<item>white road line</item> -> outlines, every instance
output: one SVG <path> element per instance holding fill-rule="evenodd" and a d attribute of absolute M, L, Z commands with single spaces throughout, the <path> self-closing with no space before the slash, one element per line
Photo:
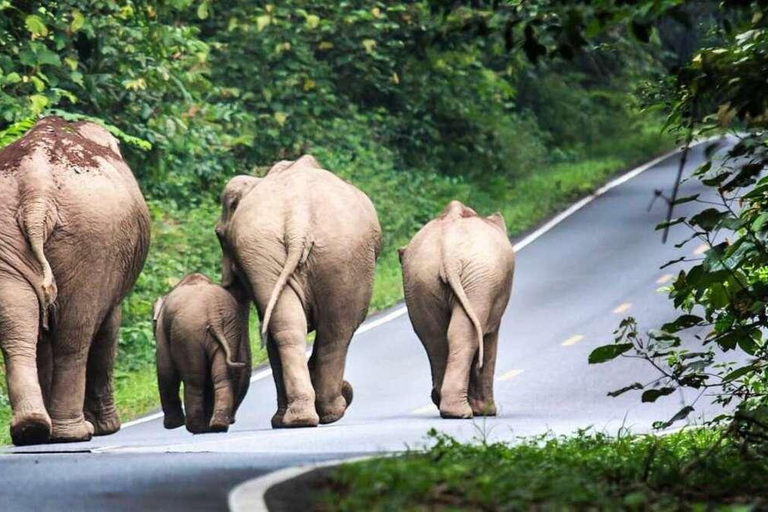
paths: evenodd
<path fill-rule="evenodd" d="M 438 410 L 436 406 L 434 404 L 431 404 L 415 409 L 410 413 L 416 415 L 421 415 L 428 414 L 434 412 Z"/>
<path fill-rule="evenodd" d="M 573 336 L 572 336 L 565 340 L 561 343 L 561 346 L 571 346 L 576 344 L 584 339 L 583 335 L 578 334 Z"/>
<path fill-rule="evenodd" d="M 593 194 L 580 200 L 513 245 L 513 249 L 518 252 L 552 229 L 585 206 L 612 189 L 632 179 L 666 159 L 678 153 L 680 149 L 674 149 L 634 169 L 611 181 L 599 189 Z M 356 336 L 404 315 L 407 311 L 406 306 L 400 306 L 389 313 L 369 323 L 365 323 L 355 332 Z M 122 424 L 122 428 L 127 428 L 163 417 L 162 411 Z M 264 369 L 254 374 L 251 378 L 250 382 L 258 381 L 272 374 L 271 369 Z M 695 143 L 696 145 L 714 140 L 720 137 L 711 137 Z"/>
<path fill-rule="evenodd" d="M 699 256 L 697 255 L 702 255 L 708 251 L 710 247 L 706 244 L 700 244 L 693 252 L 693 254 Z"/>
<path fill-rule="evenodd" d="M 631 303 L 627 302 L 621 304 L 612 310 L 613 315 L 614 314 L 620 314 L 624 313 L 630 309 L 632 305 Z"/>
<path fill-rule="evenodd" d="M 506 372 L 495 379 L 499 382 L 508 381 L 521 374 L 525 371 L 521 369 L 515 369 Z"/>

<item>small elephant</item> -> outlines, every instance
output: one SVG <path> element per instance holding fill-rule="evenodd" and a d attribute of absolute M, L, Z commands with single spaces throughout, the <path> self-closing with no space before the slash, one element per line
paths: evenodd
<path fill-rule="evenodd" d="M 366 317 L 372 294 L 375 263 L 381 249 L 381 230 L 374 206 L 364 193 L 320 166 L 313 157 L 306 155 L 294 161 L 276 163 L 264 178 L 238 176 L 229 181 L 222 194 L 222 215 L 216 229 L 223 250 L 222 283 L 241 282 L 255 303 L 262 319 L 262 337 L 265 341 L 277 391 L 277 411 L 271 420 L 273 428 L 310 427 L 338 421 L 352 402 L 352 386 L 343 379 L 347 352 L 353 334 Z M 309 331 L 317 332 L 309 364 L 306 358 L 306 336 Z"/>
<path fill-rule="evenodd" d="M 12 442 L 17 445 L 88 440 L 94 435 L 107 435 L 121 428 L 113 397 L 113 373 L 121 316 L 121 302 L 137 279 L 147 255 L 150 239 L 150 219 L 148 209 L 134 176 L 121 155 L 117 140 L 104 127 L 88 122 L 69 123 L 57 116 L 41 119 L 25 136 L 0 151 L 0 338 L 13 417 L 10 426 Z"/>
<path fill-rule="evenodd" d="M 414 328 L 426 350 L 430 362 L 433 387 L 431 395 L 443 418 L 469 418 L 473 416 L 492 416 L 497 413 L 492 390 L 500 321 L 510 297 L 515 263 L 514 251 L 508 238 L 504 221 L 499 213 L 484 218 L 458 201 L 451 201 L 439 216 L 421 228 L 408 245 L 399 250 L 407 309 Z"/>
<path fill-rule="evenodd" d="M 224 432 L 235 419 L 235 414 L 248 389 L 251 375 L 251 356 L 248 332 L 249 302 L 239 290 L 228 290 L 215 284 L 205 275 L 194 273 L 183 278 L 169 294 L 157 300 L 154 306 L 153 319 L 156 341 L 158 384 L 166 429 L 171 429 L 186 425 L 187 430 L 195 434 L 206 432 Z M 186 417 L 182 410 L 179 392 L 182 380 L 184 384 L 184 406 Z"/>

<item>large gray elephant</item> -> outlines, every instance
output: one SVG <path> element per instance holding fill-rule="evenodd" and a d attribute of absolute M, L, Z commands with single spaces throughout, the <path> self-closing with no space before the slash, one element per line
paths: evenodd
<path fill-rule="evenodd" d="M 54 116 L 39 121 L 24 137 L 0 151 L 0 337 L 13 416 L 10 428 L 13 442 L 18 445 L 56 441 L 81 441 L 117 431 L 120 427 L 113 396 L 113 371 L 121 313 L 121 302 L 140 273 L 148 251 L 150 235 L 150 216 L 138 185 L 120 153 L 117 140 L 99 125 L 87 122 L 69 123 Z"/>
<path fill-rule="evenodd" d="M 256 304 L 262 323 L 262 338 L 266 343 L 277 391 L 277 411 L 272 419 L 273 427 L 304 427 L 337 421 L 343 416 L 352 399 L 352 388 L 343 378 L 348 346 L 355 331 L 365 318 L 371 299 L 375 263 L 381 248 L 381 231 L 374 206 L 366 195 L 352 185 L 321 168 L 313 157 L 307 155 L 293 162 L 283 161 L 273 166 L 264 178 L 241 176 L 231 179 L 222 195 L 222 215 L 216 229 L 224 252 L 222 278 L 225 285 L 235 279 L 243 283 Z M 306 359 L 306 336 L 311 330 L 317 332 L 309 365 Z"/>
<path fill-rule="evenodd" d="M 468 418 L 474 415 L 496 415 L 493 393 L 493 381 L 500 321 L 510 296 L 514 270 L 514 251 L 508 238 L 504 221 L 499 213 L 484 218 L 458 201 L 452 201 L 438 217 L 422 227 L 407 246 L 399 250 L 403 273 L 405 299 L 412 324 L 427 352 L 432 372 L 432 399 L 443 418 Z"/>
<path fill-rule="evenodd" d="M 158 382 L 165 428 L 172 429 L 185 424 L 188 431 L 194 433 L 227 431 L 249 387 L 251 368 L 251 355 L 248 332 L 250 303 L 246 296 L 236 289 L 229 291 L 215 284 L 205 275 L 193 273 L 182 279 L 169 294 L 157 300 L 152 311 L 156 341 L 156 355 Z M 179 396 L 181 382 L 184 382 L 184 411 Z"/>

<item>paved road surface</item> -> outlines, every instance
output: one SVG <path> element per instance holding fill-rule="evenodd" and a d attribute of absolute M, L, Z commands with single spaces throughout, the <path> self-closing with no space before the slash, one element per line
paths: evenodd
<path fill-rule="evenodd" d="M 355 401 L 345 418 L 335 424 L 312 429 L 272 430 L 268 422 L 275 409 L 275 392 L 268 371 L 253 383 L 230 433 L 193 436 L 182 429 L 164 431 L 161 419 L 145 422 L 88 443 L 28 447 L 0 457 L 0 510 L 225 510 L 227 492 L 240 481 L 289 465 L 422 445 L 427 431 L 433 427 L 465 440 L 484 434 L 494 440 L 549 431 L 565 434 L 587 426 L 615 433 L 622 425 L 636 432 L 647 431 L 654 420 L 667 418 L 696 397 L 692 392 L 663 398 L 656 404 L 641 404 L 636 393 L 612 399 L 605 393 L 634 381 L 648 381 L 655 373 L 641 361 L 623 360 L 613 364 L 589 366 L 586 357 L 594 347 L 609 341 L 621 317 L 635 315 L 643 328 L 657 327 L 675 314 L 659 288 L 669 281 L 674 270 L 659 270 L 660 265 L 681 253 L 670 243 L 664 247 L 653 227 L 666 213 L 660 200 L 650 212 L 646 211 L 654 189 L 670 190 L 679 158 L 674 155 L 637 177 L 605 193 L 519 252 L 512 298 L 502 324 L 497 367 L 496 399 L 500 415 L 488 420 L 441 420 L 429 399 L 429 370 L 426 355 L 401 308 L 380 315 L 391 319 L 356 336 L 350 351 L 346 376 L 355 388 Z M 698 147 L 690 156 L 691 168 L 703 159 L 703 147 Z M 686 229 L 678 226 L 672 231 L 671 242 L 684 238 Z M 704 399 L 697 404 L 697 414 L 714 412 Z M 692 182 L 682 186 L 681 196 L 691 193 L 699 186 Z M 689 255 L 700 248 L 694 243 L 684 249 Z"/>

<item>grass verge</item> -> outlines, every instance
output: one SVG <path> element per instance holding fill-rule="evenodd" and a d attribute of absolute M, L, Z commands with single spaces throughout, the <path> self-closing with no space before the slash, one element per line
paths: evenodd
<path fill-rule="evenodd" d="M 544 436 L 523 440 L 516 444 L 494 443 L 463 444 L 434 431 L 430 433 L 431 448 L 397 457 L 377 459 L 341 466 L 315 489 L 316 509 L 325 511 L 482 510 L 742 510 L 766 509 L 768 497 L 764 482 L 768 474 L 768 456 L 752 452 L 746 456 L 742 445 L 723 438 L 718 430 L 696 429 L 665 436 L 641 435 L 612 438 L 605 435 L 582 433 L 569 437 Z"/>
<path fill-rule="evenodd" d="M 341 121 L 328 129 L 327 136 L 340 138 L 321 141 L 311 150 L 325 166 L 363 189 L 376 205 L 384 234 L 384 246 L 376 270 L 371 312 L 381 311 L 402 299 L 401 273 L 396 248 L 407 243 L 412 235 L 427 221 L 437 215 L 450 199 L 459 199 L 485 215 L 498 211 L 503 213 L 511 236 L 515 236 L 535 226 L 576 199 L 593 191 L 617 173 L 672 147 L 672 140 L 659 134 L 658 126 L 644 125 L 623 139 L 614 141 L 611 154 L 544 166 L 515 176 L 465 178 L 420 171 L 407 172 L 399 169 L 395 155 L 373 142 L 373 137 L 346 137 L 359 126 Z M 151 326 L 152 304 L 189 272 L 201 272 L 213 277 L 219 276 L 220 249 L 212 228 L 220 215 L 216 197 L 204 196 L 196 199 L 198 203 L 182 206 L 168 200 L 150 199 L 148 203 L 153 221 L 151 250 L 143 271 L 134 288 L 123 304 L 123 325 L 121 329 L 116 368 L 116 392 L 118 409 L 124 422 L 158 408 L 159 399 L 154 371 L 154 341 Z M 11 415 L 4 381 L 0 385 L 0 444 L 10 443 L 9 424 Z M 251 323 L 251 341 L 255 366 L 266 362 L 265 351 L 261 350 L 255 313 Z"/>

